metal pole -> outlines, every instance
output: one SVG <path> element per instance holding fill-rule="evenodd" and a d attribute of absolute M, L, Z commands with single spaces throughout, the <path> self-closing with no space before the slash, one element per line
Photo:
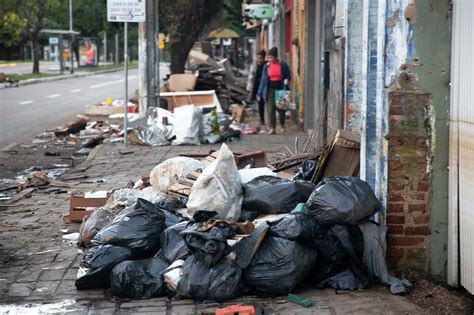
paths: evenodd
<path fill-rule="evenodd" d="M 115 64 L 118 64 L 119 62 L 119 42 L 118 33 L 116 33 L 115 36 Z"/>
<path fill-rule="evenodd" d="M 71 74 L 74 73 L 74 41 L 73 26 L 72 7 L 72 0 L 69 0 L 69 22 L 70 40 L 71 40 L 70 45 L 70 72 Z"/>
<path fill-rule="evenodd" d="M 103 38 L 104 44 L 104 62 L 107 62 L 107 34 L 108 33 L 104 32 L 104 40 Z"/>
<path fill-rule="evenodd" d="M 125 147 L 127 146 L 128 130 L 128 24 L 126 21 L 124 24 L 124 52 L 125 74 L 125 105 L 124 126 L 124 141 Z"/>
<path fill-rule="evenodd" d="M 63 74 L 64 70 L 64 65 L 63 54 L 64 50 L 63 43 L 63 36 L 62 33 L 59 37 L 58 53 L 58 57 L 60 68 L 60 73 Z"/>
<path fill-rule="evenodd" d="M 153 101 L 154 106 L 159 107 L 160 103 L 160 97 L 159 99 L 160 91 L 160 48 L 158 47 L 159 41 L 159 32 L 160 34 L 159 25 L 159 0 L 158 0 L 154 2 L 155 8 L 154 9 L 155 19 L 155 44 L 154 46 L 156 51 L 155 74 L 155 94 L 154 103 Z"/>

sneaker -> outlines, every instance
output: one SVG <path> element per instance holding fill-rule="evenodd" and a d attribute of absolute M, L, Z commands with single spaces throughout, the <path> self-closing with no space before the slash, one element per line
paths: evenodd
<path fill-rule="evenodd" d="M 281 126 L 283 127 L 280 127 L 281 133 L 286 133 L 287 130 L 285 126 Z"/>
<path fill-rule="evenodd" d="M 270 128 L 267 134 L 270 135 L 274 135 L 275 133 L 275 132 L 274 128 Z"/>

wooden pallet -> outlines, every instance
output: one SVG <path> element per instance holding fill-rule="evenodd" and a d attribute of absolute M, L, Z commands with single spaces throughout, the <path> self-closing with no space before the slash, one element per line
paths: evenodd
<path fill-rule="evenodd" d="M 191 189 L 198 177 L 201 173 L 199 172 L 193 172 L 189 174 L 184 178 L 180 178 L 177 183 L 172 184 L 169 189 L 168 192 L 169 194 L 174 195 L 180 197 L 188 197 L 191 191 Z"/>

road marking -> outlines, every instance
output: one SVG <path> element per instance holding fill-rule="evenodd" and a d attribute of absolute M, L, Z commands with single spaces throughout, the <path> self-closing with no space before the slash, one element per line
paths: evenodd
<path fill-rule="evenodd" d="M 18 103 L 18 105 L 23 105 L 30 104 L 34 102 L 33 100 L 26 100 L 28 101 L 23 101 Z"/>
<path fill-rule="evenodd" d="M 69 91 L 72 93 L 77 93 L 83 90 L 81 89 L 76 89 Z"/>
<path fill-rule="evenodd" d="M 117 80 L 104 83 L 93 85 L 89 87 L 92 89 L 93 89 L 101 87 L 118 83 L 123 82 L 124 82 L 124 79 L 119 79 L 121 80 Z M 129 76 L 129 80 L 136 78 L 138 76 Z"/>
<path fill-rule="evenodd" d="M 61 96 L 61 94 L 51 94 L 53 95 L 49 95 L 48 98 L 55 98 Z"/>

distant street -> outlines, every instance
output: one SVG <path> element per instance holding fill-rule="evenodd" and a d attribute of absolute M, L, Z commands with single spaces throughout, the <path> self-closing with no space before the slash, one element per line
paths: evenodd
<path fill-rule="evenodd" d="M 124 76 L 122 71 L 50 82 L 41 83 L 12 88 L 0 89 L 0 150 L 9 144 L 22 142 L 30 139 L 46 129 L 53 128 L 64 123 L 78 114 L 83 113 L 84 105 L 95 104 L 103 101 L 108 97 L 115 99 L 123 99 L 124 89 Z M 129 96 L 133 96 L 138 86 L 138 70 L 134 69 L 129 71 Z"/>

